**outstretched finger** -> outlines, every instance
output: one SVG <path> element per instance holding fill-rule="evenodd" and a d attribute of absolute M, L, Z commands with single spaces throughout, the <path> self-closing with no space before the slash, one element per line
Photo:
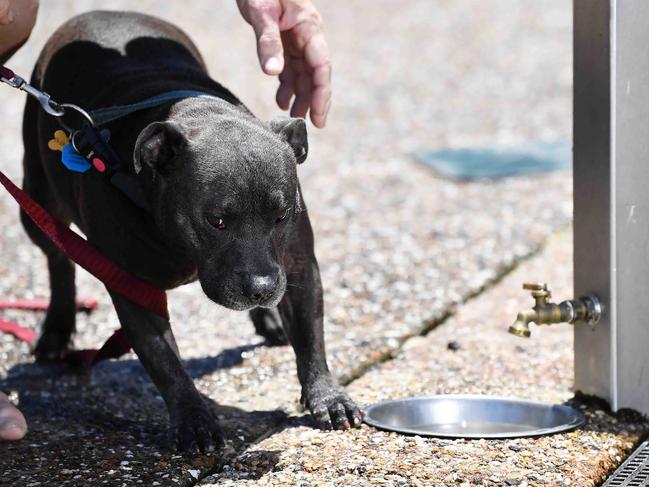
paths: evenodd
<path fill-rule="evenodd" d="M 257 37 L 257 48 L 259 60 L 262 68 L 265 73 L 269 75 L 279 75 L 282 71 L 284 67 L 284 57 L 282 43 L 279 28 L 276 22 L 271 20 L 264 25 Z"/>
<path fill-rule="evenodd" d="M 302 72 L 297 76 L 296 87 L 296 97 L 290 112 L 292 117 L 305 117 L 310 107 L 312 90 L 312 81 L 310 73 Z"/>
<path fill-rule="evenodd" d="M 313 73 L 312 78 L 312 88 L 310 112 L 311 119 L 314 125 L 319 128 L 323 128 L 326 124 L 328 114 L 331 104 L 332 93 L 331 86 L 331 65 L 327 63 L 316 68 Z"/>
<path fill-rule="evenodd" d="M 276 101 L 279 107 L 283 110 L 288 110 L 292 98 L 295 92 L 295 72 L 290 59 L 286 62 L 283 72 L 279 75 L 280 85 L 277 90 Z"/>
<path fill-rule="evenodd" d="M 257 41 L 257 51 L 260 64 L 263 71 L 269 75 L 278 75 L 282 72 L 284 65 L 283 47 L 280 35 L 279 25 L 279 20 L 281 13 L 281 6 L 277 0 L 260 0 L 252 1 L 238 0 L 237 3 L 241 13 L 244 18 L 253 28 Z"/>
<path fill-rule="evenodd" d="M 329 50 L 323 32 L 320 30 L 314 35 L 309 40 L 305 46 L 304 52 L 306 64 L 312 73 L 311 119 L 315 126 L 321 128 L 326 124 L 326 120 L 331 101 L 332 92 L 331 87 L 331 77 L 332 71 Z"/>

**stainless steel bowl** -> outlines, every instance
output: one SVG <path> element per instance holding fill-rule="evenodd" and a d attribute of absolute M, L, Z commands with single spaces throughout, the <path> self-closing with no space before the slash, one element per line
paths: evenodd
<path fill-rule="evenodd" d="M 365 423 L 381 429 L 414 435 L 456 438 L 509 438 L 546 435 L 573 429 L 585 424 L 585 418 L 581 413 L 570 407 L 542 402 L 512 398 L 477 395 L 439 395 L 435 396 L 386 401 L 374 404 L 366 408 Z"/>

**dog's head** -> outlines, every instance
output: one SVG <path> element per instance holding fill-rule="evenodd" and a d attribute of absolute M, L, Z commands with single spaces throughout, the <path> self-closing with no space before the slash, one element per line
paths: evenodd
<path fill-rule="evenodd" d="M 283 260 L 288 235 L 299 211 L 299 200 L 296 164 L 305 161 L 308 150 L 306 128 L 303 119 L 283 119 L 264 124 L 240 111 L 205 101 L 194 100 L 176 104 L 167 121 L 150 123 L 139 135 L 134 152 L 135 172 L 147 171 L 151 187 L 152 206 L 157 223 L 166 236 L 189 253 L 194 260 L 203 290 L 210 299 L 228 308 L 242 310 L 260 306 L 267 307 L 276 305 L 284 295 L 287 280 Z"/>

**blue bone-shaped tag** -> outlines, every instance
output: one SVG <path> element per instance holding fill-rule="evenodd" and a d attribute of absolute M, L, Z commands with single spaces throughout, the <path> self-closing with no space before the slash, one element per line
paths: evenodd
<path fill-rule="evenodd" d="M 71 143 L 69 143 L 62 147 L 62 162 L 67 169 L 80 173 L 84 173 L 93 166 L 80 154 L 75 150 Z"/>

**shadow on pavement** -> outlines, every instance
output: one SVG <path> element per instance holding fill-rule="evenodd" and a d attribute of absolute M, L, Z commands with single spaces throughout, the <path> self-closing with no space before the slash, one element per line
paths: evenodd
<path fill-rule="evenodd" d="M 608 402 L 601 398 L 591 395 L 587 395 L 577 391 L 574 397 L 564 403 L 564 404 L 573 408 L 585 415 L 586 419 L 586 424 L 581 429 L 588 431 L 607 433 L 618 435 L 631 433 L 640 435 L 641 438 L 646 437 L 649 432 L 649 417 L 631 409 L 623 408 L 613 413 Z"/>
<path fill-rule="evenodd" d="M 181 456 L 172 449 L 168 436 L 168 419 L 166 405 L 137 359 L 101 363 L 91 373 L 79 374 L 60 364 L 19 364 L 10 369 L 6 378 L 0 382 L 0 390 L 18 393 L 21 409 L 28 419 L 29 434 L 19 442 L 0 443 L 0 485 L 29 485 L 38 482 L 42 485 L 130 485 L 138 483 L 145 485 L 193 485 L 201 477 L 220 468 L 223 462 L 270 432 L 287 426 L 287 415 L 281 411 L 248 411 L 234 407 L 220 405 L 205 396 L 225 433 L 228 444 L 225 450 L 211 455 Z M 192 377 L 200 377 L 216 370 L 230 368 L 242 363 L 241 353 L 262 346 L 258 344 L 224 350 L 216 356 L 187 360 L 186 366 Z"/>

